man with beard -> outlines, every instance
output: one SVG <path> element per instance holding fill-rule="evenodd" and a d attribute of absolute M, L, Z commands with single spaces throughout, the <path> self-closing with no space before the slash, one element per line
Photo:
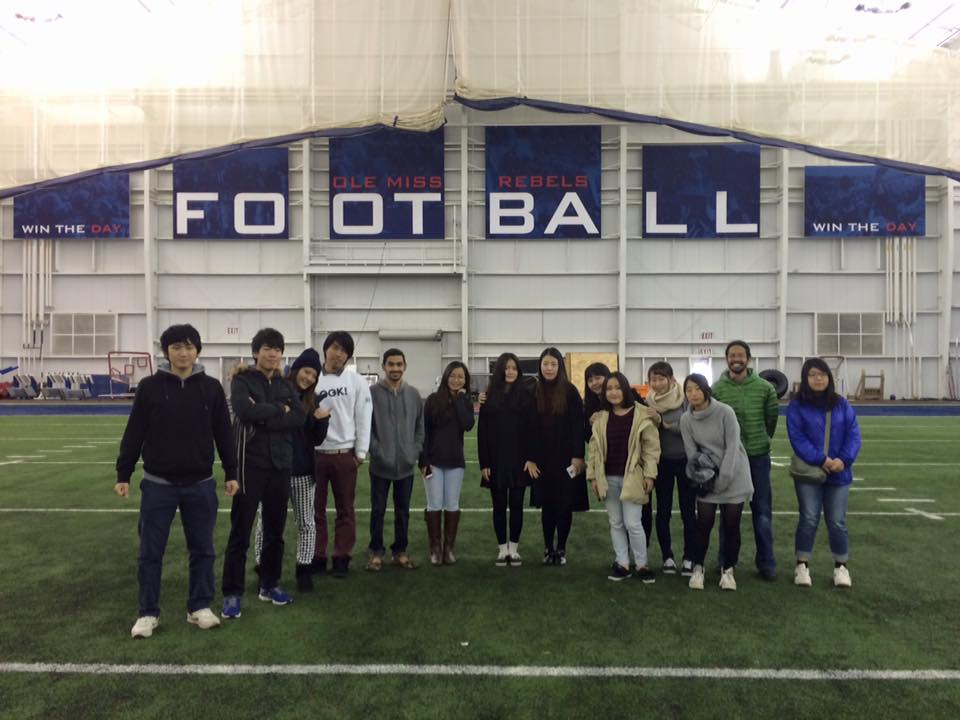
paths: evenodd
<path fill-rule="evenodd" d="M 772 385 L 758 375 L 749 366 L 752 357 L 749 346 L 744 340 L 733 340 L 726 346 L 725 356 L 728 367 L 712 387 L 714 398 L 734 408 L 741 430 L 741 440 L 748 456 L 754 492 L 751 502 L 751 509 L 756 547 L 756 566 L 762 578 L 771 582 L 776 576 L 776 563 L 773 546 L 770 440 L 775 433 L 779 414 L 776 392 Z M 720 552 L 721 565 L 723 556 L 723 537 L 721 533 Z"/>

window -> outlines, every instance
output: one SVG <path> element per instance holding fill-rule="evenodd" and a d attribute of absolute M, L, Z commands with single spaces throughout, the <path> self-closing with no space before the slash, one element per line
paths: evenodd
<path fill-rule="evenodd" d="M 883 354 L 883 321 L 881 313 L 818 313 L 816 318 L 817 338 L 817 355 L 867 356 Z"/>
<path fill-rule="evenodd" d="M 110 351 L 116 349 L 116 315 L 110 314 L 55 313 L 51 314 L 51 356 L 104 356 Z"/>

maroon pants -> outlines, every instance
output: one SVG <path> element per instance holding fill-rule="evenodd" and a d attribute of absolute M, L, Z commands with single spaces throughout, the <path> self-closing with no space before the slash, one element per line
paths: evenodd
<path fill-rule="evenodd" d="M 356 539 L 355 499 L 357 478 L 357 467 L 355 457 L 352 452 L 333 454 L 315 452 L 315 475 L 316 483 L 314 507 L 316 530 L 315 558 L 328 558 L 328 526 L 326 513 L 328 492 L 328 485 L 332 489 L 336 511 L 334 530 L 334 545 L 332 557 L 351 557 Z"/>

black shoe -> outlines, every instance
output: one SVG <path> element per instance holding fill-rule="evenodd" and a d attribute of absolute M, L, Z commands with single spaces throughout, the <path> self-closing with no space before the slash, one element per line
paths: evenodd
<path fill-rule="evenodd" d="M 558 549 L 554 555 L 554 564 L 559 566 L 563 566 L 567 564 L 567 561 L 565 553 L 565 549 Z"/>
<path fill-rule="evenodd" d="M 608 573 L 607 578 L 612 581 L 618 582 L 626 579 L 630 577 L 630 573 L 629 569 L 625 568 L 615 561 L 612 565 L 610 573 Z"/>
<path fill-rule="evenodd" d="M 327 557 L 316 557 L 311 561 L 310 567 L 313 574 L 318 575 L 324 575 L 327 571 Z"/>
<path fill-rule="evenodd" d="M 312 564 L 296 564 L 296 583 L 298 591 L 303 592 L 311 591 L 313 589 L 312 568 Z"/>
<path fill-rule="evenodd" d="M 635 574 L 638 579 L 645 584 L 652 584 L 656 582 L 656 574 L 645 565 L 644 567 L 637 568 Z"/>
<path fill-rule="evenodd" d="M 543 565 L 550 565 L 554 564 L 554 551 L 549 548 L 545 548 L 543 556 Z"/>
<path fill-rule="evenodd" d="M 332 568 L 331 573 L 332 577 L 339 579 L 343 579 L 347 577 L 350 558 L 348 557 L 334 557 L 332 560 Z"/>
<path fill-rule="evenodd" d="M 764 568 L 766 569 L 758 569 L 759 575 L 763 580 L 768 582 L 772 582 L 776 580 L 776 574 L 775 570 Z"/>

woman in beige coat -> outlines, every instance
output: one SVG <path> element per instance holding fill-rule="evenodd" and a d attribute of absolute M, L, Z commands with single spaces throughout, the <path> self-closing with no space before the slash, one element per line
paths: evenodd
<path fill-rule="evenodd" d="M 629 382 L 623 374 L 615 372 L 605 381 L 603 393 L 607 407 L 594 423 L 588 452 L 587 475 L 598 498 L 605 501 L 615 558 L 608 580 L 619 581 L 630 577 L 629 552 L 633 552 L 637 577 L 644 583 L 655 583 L 655 574 L 648 568 L 646 535 L 642 523 L 643 506 L 648 503 L 657 473 L 660 450 L 659 431 L 647 413 L 634 401 Z"/>

